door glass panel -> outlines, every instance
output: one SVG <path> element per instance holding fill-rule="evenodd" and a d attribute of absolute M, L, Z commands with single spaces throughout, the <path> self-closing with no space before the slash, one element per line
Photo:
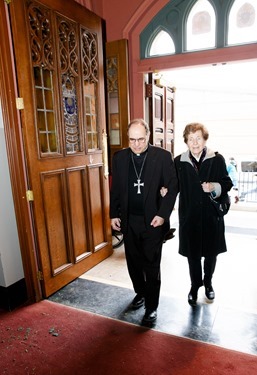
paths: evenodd
<path fill-rule="evenodd" d="M 98 91 L 98 63 L 97 42 L 96 35 L 87 31 L 88 30 L 82 30 L 82 56 L 83 82 L 83 89 L 85 113 L 86 137 L 87 149 L 91 152 L 99 149 L 100 145 L 99 140 L 99 129 L 97 109 L 98 107 L 97 99 Z"/>
<path fill-rule="evenodd" d="M 89 150 L 94 150 L 99 148 L 98 141 L 97 121 L 96 106 L 96 84 L 85 81 L 84 84 L 85 107 L 86 124 L 87 140 L 87 145 Z"/>
<path fill-rule="evenodd" d="M 50 71 L 46 70 L 41 67 L 35 67 L 34 70 L 36 99 L 37 119 L 37 129 L 39 140 L 40 154 L 53 153 L 58 152 L 57 143 L 57 135 L 55 118 L 54 113 L 53 100 L 52 75 Z M 49 87 L 44 86 L 45 81 Z M 44 79 L 46 75 L 47 79 Z"/>
<path fill-rule="evenodd" d="M 44 153 L 48 152 L 48 143 L 47 136 L 45 132 L 40 132 L 39 136 L 40 144 L 40 148 L 42 153 Z"/>
<path fill-rule="evenodd" d="M 112 57 L 107 59 L 107 80 L 108 102 L 109 127 L 110 143 L 112 145 L 121 145 L 121 136 L 119 108 L 119 103 L 118 80 L 118 61 L 117 57 Z"/>
<path fill-rule="evenodd" d="M 56 139 L 55 134 L 51 134 L 50 132 L 49 137 L 49 147 L 51 151 L 52 152 L 56 152 L 57 148 Z"/>
<path fill-rule="evenodd" d="M 53 102 L 52 91 L 49 90 L 48 92 L 46 89 L 45 94 L 46 108 L 53 108 Z"/>
<path fill-rule="evenodd" d="M 49 88 L 50 90 L 51 86 L 51 76 L 50 71 L 46 70 L 44 73 L 43 80 L 44 78 L 44 87 Z"/>
<path fill-rule="evenodd" d="M 44 111 L 38 111 L 37 116 L 38 114 L 38 127 L 39 131 L 44 131 L 46 130 L 46 126 L 45 115 Z"/>
<path fill-rule="evenodd" d="M 42 90 L 41 88 L 37 88 L 36 91 L 36 97 L 38 105 L 39 108 L 43 108 L 44 107 L 43 100 L 43 95 Z"/>
<path fill-rule="evenodd" d="M 51 132 L 51 134 L 55 134 L 55 127 L 54 116 L 53 112 L 48 112 L 46 113 L 48 128 L 49 132 Z"/>

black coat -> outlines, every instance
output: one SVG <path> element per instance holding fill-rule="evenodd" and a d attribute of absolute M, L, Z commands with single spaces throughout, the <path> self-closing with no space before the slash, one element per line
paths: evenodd
<path fill-rule="evenodd" d="M 206 182 L 218 182 L 221 186 L 222 191 L 221 195 L 225 194 L 232 188 L 232 182 L 227 173 L 226 164 L 223 156 L 208 149 L 207 154 L 198 172 L 194 168 L 189 156 L 189 150 L 175 158 L 175 164 L 179 182 L 179 253 L 184 256 L 189 257 L 214 256 L 227 251 L 225 237 L 224 218 L 218 216 L 211 202 L 209 195 L 203 191 L 201 183 Z"/>
<path fill-rule="evenodd" d="M 149 230 L 152 219 L 157 215 L 163 218 L 166 222 L 165 229 L 167 230 L 169 226 L 169 218 L 175 203 L 178 190 L 178 185 L 174 162 L 171 153 L 161 148 L 149 145 L 145 166 L 143 195 L 144 203 L 144 214 L 146 226 Z M 124 235 L 127 231 L 128 217 L 128 184 L 129 166 L 131 154 L 130 148 L 126 148 L 115 153 L 113 157 L 112 166 L 112 183 L 111 190 L 110 213 L 111 218 L 121 217 L 121 230 Z M 163 186 L 168 187 L 168 192 L 165 197 L 161 197 L 160 190 Z"/>

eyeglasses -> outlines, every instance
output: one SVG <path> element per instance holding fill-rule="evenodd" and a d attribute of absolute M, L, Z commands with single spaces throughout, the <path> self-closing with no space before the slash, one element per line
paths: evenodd
<path fill-rule="evenodd" d="M 136 139 L 134 138 L 129 138 L 129 142 L 135 144 L 136 142 L 141 143 L 145 143 L 146 142 L 146 138 L 142 138 L 144 137 Z"/>

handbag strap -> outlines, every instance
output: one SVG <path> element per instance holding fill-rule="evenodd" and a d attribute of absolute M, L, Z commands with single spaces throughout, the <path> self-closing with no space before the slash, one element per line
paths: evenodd
<path fill-rule="evenodd" d="M 213 162 L 213 158 L 211 158 L 210 163 L 209 169 L 208 172 L 207 181 L 205 182 L 211 182 L 209 181 L 210 177 L 211 169 Z M 215 154 L 215 156 L 219 153 L 216 151 Z"/>
<path fill-rule="evenodd" d="M 210 163 L 209 169 L 208 172 L 208 177 L 206 182 L 210 182 L 209 180 L 210 178 L 211 168 L 213 164 L 213 158 L 211 158 Z M 208 193 L 209 196 L 212 201 L 216 202 L 216 201 L 212 194 L 210 193 Z M 216 151 L 215 154 L 215 156 L 219 153 Z"/>

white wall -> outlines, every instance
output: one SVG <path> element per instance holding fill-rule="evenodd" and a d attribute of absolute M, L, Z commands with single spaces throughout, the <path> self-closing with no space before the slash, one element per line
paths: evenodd
<path fill-rule="evenodd" d="M 0 105 L 0 286 L 7 287 L 24 278 L 24 274 L 18 237 L 16 220 L 15 216 L 13 200 L 11 186 L 7 156 L 5 138 L 1 108 Z"/>
<path fill-rule="evenodd" d="M 253 95 L 244 95 L 239 92 L 235 94 L 214 93 L 207 90 L 190 90 L 181 88 L 176 91 L 176 99 L 175 152 L 176 156 L 187 148 L 183 141 L 183 132 L 185 125 L 191 122 L 201 122 L 206 125 L 210 135 L 207 145 L 216 151 L 219 151 L 226 158 L 232 156 L 239 160 L 244 159 L 249 155 L 253 158 L 257 158 L 257 94 Z"/>
<path fill-rule="evenodd" d="M 186 150 L 187 148 L 183 141 L 183 131 L 186 125 L 191 122 L 202 122 L 208 128 L 210 135 L 207 145 L 215 150 L 220 152 L 226 158 L 233 156 L 237 160 L 247 160 L 249 155 L 253 159 L 257 159 L 257 74 L 255 73 L 257 69 L 257 61 L 234 63 L 216 66 L 206 66 L 202 67 L 186 68 L 163 73 L 167 78 L 171 85 L 176 87 L 175 102 L 175 156 Z"/>

